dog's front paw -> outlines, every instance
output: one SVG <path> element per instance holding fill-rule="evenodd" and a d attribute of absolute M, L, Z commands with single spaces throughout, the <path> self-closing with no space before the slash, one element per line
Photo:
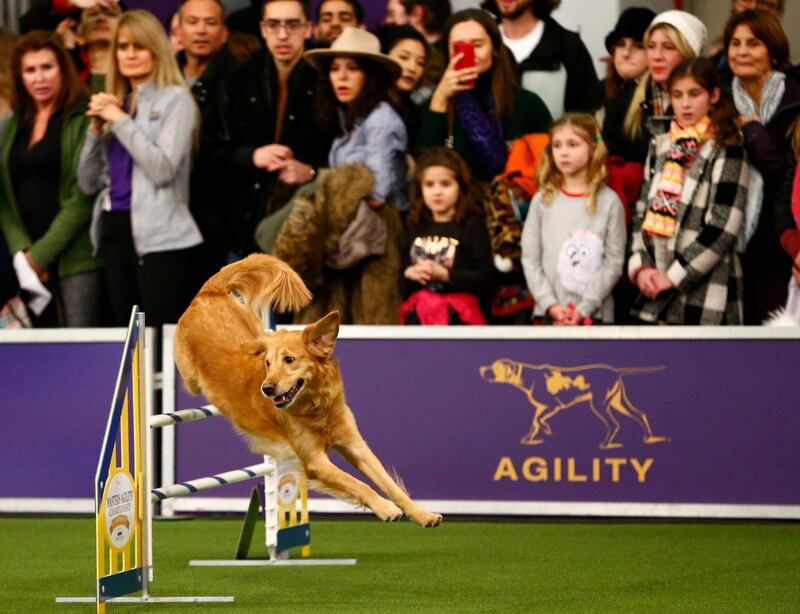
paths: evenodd
<path fill-rule="evenodd" d="M 401 519 L 404 515 L 402 510 L 392 502 L 383 498 L 380 503 L 372 507 L 374 513 L 383 521 L 392 522 Z"/>
<path fill-rule="evenodd" d="M 443 517 L 441 514 L 431 513 L 425 512 L 424 516 L 420 520 L 418 523 L 424 528 L 435 527 L 439 525 L 443 521 Z"/>

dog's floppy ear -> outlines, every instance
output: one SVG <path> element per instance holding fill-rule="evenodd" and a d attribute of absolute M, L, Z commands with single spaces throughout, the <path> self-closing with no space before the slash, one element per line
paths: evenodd
<path fill-rule="evenodd" d="M 333 311 L 315 323 L 310 325 L 304 329 L 302 334 L 304 343 L 306 344 L 310 352 L 318 356 L 325 358 L 329 357 L 333 352 L 340 325 L 340 316 L 338 311 Z"/>
<path fill-rule="evenodd" d="M 240 344 L 240 351 L 241 351 L 247 354 L 256 356 L 262 354 L 266 351 L 267 340 L 262 338 Z"/>

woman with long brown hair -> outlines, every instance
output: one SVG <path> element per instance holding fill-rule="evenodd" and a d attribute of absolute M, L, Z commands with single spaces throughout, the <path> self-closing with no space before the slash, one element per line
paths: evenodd
<path fill-rule="evenodd" d="M 45 31 L 33 31 L 21 38 L 14 49 L 11 61 L 13 115 L 8 121 L 0 147 L 0 224 L 10 252 L 15 256 L 15 266 L 19 278 L 32 271 L 55 299 L 42 308 L 31 302 L 35 326 L 95 326 L 100 324 L 101 261 L 93 257 L 88 231 L 91 214 L 91 198 L 79 188 L 76 178 L 79 155 L 85 139 L 88 121 L 83 112 L 85 108 L 84 90 L 70 58 L 56 35 Z"/>
<path fill-rule="evenodd" d="M 334 136 L 328 161 L 331 168 L 350 163 L 362 163 L 368 167 L 374 177 L 374 188 L 369 203 L 374 208 L 378 208 L 389 199 L 398 210 L 405 211 L 409 205 L 401 193 L 406 171 L 407 135 L 401 118 L 388 102 L 389 89 L 401 72 L 401 67 L 395 60 L 380 52 L 380 42 L 374 35 L 357 28 L 346 28 L 330 48 L 307 51 L 304 56 L 321 74 L 317 103 L 318 124 Z"/>
<path fill-rule="evenodd" d="M 539 96 L 519 88 L 509 50 L 504 45 L 496 23 L 487 12 L 477 9 L 468 9 L 454 13 L 446 24 L 443 35 L 447 43 L 447 67 L 423 115 L 418 144 L 419 149 L 445 145 L 459 153 L 469 165 L 474 177 L 482 181 L 489 181 L 504 170 L 508 152 L 506 143 L 525 134 L 548 131 L 552 116 Z M 466 52 L 458 50 L 466 47 L 474 50 L 474 65 L 460 68 L 459 64 L 464 58 Z"/>

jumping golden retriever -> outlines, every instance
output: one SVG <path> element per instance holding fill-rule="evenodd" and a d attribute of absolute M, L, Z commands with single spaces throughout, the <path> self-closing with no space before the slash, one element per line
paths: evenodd
<path fill-rule="evenodd" d="M 314 488 L 350 502 L 368 507 L 382 520 L 393 521 L 404 515 L 423 527 L 437 526 L 443 520 L 441 515 L 428 512 L 418 506 L 389 474 L 361 436 L 352 413 L 346 402 L 338 364 L 332 355 L 339 328 L 339 313 L 333 312 L 301 331 L 280 330 L 270 333 L 263 330 L 261 311 L 266 308 L 282 311 L 297 310 L 309 303 L 311 295 L 299 276 L 285 263 L 271 256 L 257 254 L 225 267 L 206 282 L 178 322 L 175 335 L 175 360 L 186 385 L 192 394 L 203 394 L 246 436 L 253 451 L 279 458 L 298 457 Z M 330 449 L 336 450 L 389 498 L 383 498 L 366 484 L 335 466 L 327 456 Z"/>

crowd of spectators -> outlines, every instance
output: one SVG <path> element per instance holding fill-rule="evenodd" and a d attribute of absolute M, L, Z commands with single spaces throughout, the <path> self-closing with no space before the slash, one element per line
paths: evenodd
<path fill-rule="evenodd" d="M 312 291 L 315 300 L 294 321 L 305 322 L 338 308 L 345 324 L 760 324 L 800 291 L 800 180 L 796 175 L 800 138 L 800 71 L 792 66 L 779 0 L 733 0 L 722 40 L 712 43 L 701 20 L 687 11 L 627 7 L 605 39 L 607 73 L 598 77 L 592 57 L 580 37 L 552 17 L 561 0 L 487 0 L 479 7 L 452 12 L 449 0 L 388 0 L 383 24 L 371 34 L 359 0 L 321 0 L 312 11 L 307 0 L 259 0 L 229 15 L 222 0 L 183 0 L 167 23 L 120 0 L 56 0 L 38 3 L 21 19 L 18 36 L 0 28 L 0 327 L 124 326 L 133 304 L 141 305 L 151 324 L 175 323 L 203 282 L 223 266 L 256 251 L 271 253 L 292 264 Z"/>

